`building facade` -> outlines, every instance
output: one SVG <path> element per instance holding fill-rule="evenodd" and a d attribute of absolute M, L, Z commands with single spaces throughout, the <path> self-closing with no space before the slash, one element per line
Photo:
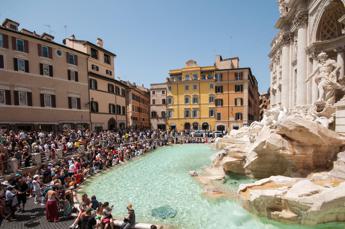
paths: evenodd
<path fill-rule="evenodd" d="M 270 90 L 266 93 L 264 93 L 259 96 L 259 120 L 262 120 L 265 110 L 268 110 L 270 107 Z"/>
<path fill-rule="evenodd" d="M 87 63 L 88 55 L 60 44 L 54 42 L 54 37 L 46 33 L 39 35 L 26 29 L 18 30 L 19 23 L 6 19 L 0 28 L 0 113 L 0 125 L 12 125 L 24 129 L 40 128 L 49 130 L 61 128 L 65 126 L 71 127 L 88 126 L 90 122 L 90 117 L 88 103 L 88 94 Z M 69 73 L 73 73 L 74 78 L 69 78 Z"/>
<path fill-rule="evenodd" d="M 345 43 L 345 0 L 279 0 L 280 17 L 276 23 L 276 26 L 279 30 L 277 36 L 273 39 L 269 56 L 271 60 L 270 68 L 271 72 L 271 107 L 279 106 L 289 108 L 312 104 L 318 100 L 319 94 L 317 82 L 314 80 L 308 80 L 312 74 L 318 67 L 318 60 L 317 56 L 323 51 L 340 66 L 340 73 L 338 77 L 344 77 Z"/>
<path fill-rule="evenodd" d="M 150 91 L 150 116 L 151 128 L 154 129 L 166 130 L 166 99 L 167 87 L 166 83 L 162 83 L 158 84 L 151 84 Z"/>
<path fill-rule="evenodd" d="M 258 92 L 258 85 L 255 76 L 253 76 L 250 68 L 239 68 L 239 58 L 224 59 L 218 55 L 214 65 L 201 67 L 193 60 L 187 60 L 185 68 L 171 70 L 167 83 L 167 124 L 170 129 L 176 129 L 177 131 L 188 130 L 214 130 L 223 131 L 231 129 L 238 129 L 244 125 L 248 125 L 253 121 L 258 120 L 259 115 Z"/>
<path fill-rule="evenodd" d="M 127 98 L 126 105 L 127 103 L 127 113 L 128 127 L 135 129 L 139 129 L 150 128 L 150 93 L 149 89 L 148 89 L 143 86 L 139 86 L 134 83 L 126 82 L 127 81 L 122 81 L 123 83 L 127 85 L 128 89 Z"/>
<path fill-rule="evenodd" d="M 67 46 L 88 54 L 89 55 L 88 62 L 89 94 L 91 117 L 91 128 L 94 130 L 102 130 L 106 129 L 110 130 L 121 129 L 125 129 L 127 125 L 126 106 L 126 94 L 127 86 L 120 81 L 115 79 L 115 59 L 116 55 L 109 51 L 103 48 L 103 40 L 98 37 L 96 44 L 83 40 L 78 40 L 74 36 L 65 39 L 64 42 Z"/>

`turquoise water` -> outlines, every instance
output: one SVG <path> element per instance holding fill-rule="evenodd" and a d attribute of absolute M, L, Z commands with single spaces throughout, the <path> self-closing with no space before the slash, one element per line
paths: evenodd
<path fill-rule="evenodd" d="M 142 222 L 170 225 L 183 229 L 212 229 L 216 228 L 243 229 L 304 229 L 308 228 L 329 229 L 344 229 L 345 225 L 334 224 L 324 225 L 317 227 L 304 227 L 296 225 L 285 225 L 259 218 L 252 215 L 242 208 L 236 200 L 222 199 L 209 199 L 202 195 L 203 189 L 195 179 L 188 175 L 188 171 L 193 170 L 200 170 L 201 168 L 210 164 L 210 157 L 215 151 L 208 145 L 195 144 L 193 145 L 177 145 L 161 148 L 141 158 L 114 169 L 105 174 L 95 178 L 90 183 L 86 185 L 83 191 L 91 195 L 95 194 L 100 202 L 108 201 L 114 205 L 113 216 L 125 216 L 127 212 L 126 207 L 129 202 L 132 203 L 136 211 L 137 221 Z M 151 216 L 151 210 L 165 205 L 169 205 L 177 211 L 176 217 L 163 220 L 155 218 Z M 228 179 L 225 186 L 232 190 L 236 190 L 239 183 L 251 182 L 251 180 L 234 177 Z"/>

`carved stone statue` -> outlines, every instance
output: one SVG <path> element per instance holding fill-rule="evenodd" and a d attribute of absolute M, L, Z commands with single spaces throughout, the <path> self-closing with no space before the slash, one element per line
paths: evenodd
<path fill-rule="evenodd" d="M 305 82 L 307 82 L 315 76 L 315 81 L 318 87 L 319 95 L 318 102 L 323 102 L 329 105 L 334 105 L 335 101 L 335 91 L 341 89 L 342 89 L 342 85 L 338 83 L 338 78 L 337 74 L 339 73 L 340 67 L 335 60 L 330 59 L 325 52 L 321 52 L 317 57 L 319 62 L 318 66 Z"/>
<path fill-rule="evenodd" d="M 286 0 L 279 0 L 279 9 L 280 15 L 281 17 L 286 16 L 288 12 L 288 8 L 287 5 Z"/>

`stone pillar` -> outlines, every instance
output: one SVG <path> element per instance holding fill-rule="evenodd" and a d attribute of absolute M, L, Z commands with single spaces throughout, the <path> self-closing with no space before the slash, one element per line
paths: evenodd
<path fill-rule="evenodd" d="M 337 50 L 337 62 L 340 67 L 341 65 L 340 73 L 340 77 L 344 77 L 345 73 L 344 69 L 345 61 L 344 63 L 345 59 L 345 55 L 344 50 L 345 49 L 341 48 Z"/>
<path fill-rule="evenodd" d="M 289 91 L 290 86 L 289 77 L 289 72 L 290 66 L 289 61 L 290 49 L 288 41 L 285 41 L 287 42 L 283 44 L 282 51 L 282 80 L 281 103 L 282 107 L 289 108 L 289 95 L 290 89 Z"/>
<path fill-rule="evenodd" d="M 307 42 L 307 13 L 305 12 L 302 12 L 298 13 L 294 21 L 294 23 L 297 29 L 297 80 L 296 84 L 297 88 L 296 95 L 297 96 L 296 101 L 296 105 L 298 106 L 307 104 L 306 103 L 306 98 L 307 94 L 306 89 L 306 82 L 305 82 L 307 70 L 307 56 L 306 52 Z"/>

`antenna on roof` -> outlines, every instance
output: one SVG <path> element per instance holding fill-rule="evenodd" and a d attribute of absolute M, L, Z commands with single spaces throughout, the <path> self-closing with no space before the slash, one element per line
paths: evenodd
<path fill-rule="evenodd" d="M 65 33 L 64 37 L 67 37 L 67 25 L 64 25 L 64 29 Z"/>

